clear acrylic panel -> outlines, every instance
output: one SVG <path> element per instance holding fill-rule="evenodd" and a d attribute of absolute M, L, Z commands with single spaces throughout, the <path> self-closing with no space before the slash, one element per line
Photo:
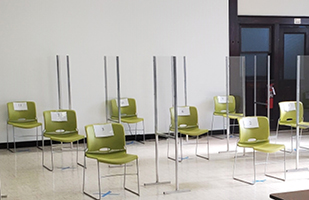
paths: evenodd
<path fill-rule="evenodd" d="M 299 96 L 299 100 L 303 103 L 304 113 L 304 121 L 309 121 L 309 56 L 299 56 L 299 61 L 297 61 L 301 63 L 299 63 L 300 69 L 300 79 Z"/>
<path fill-rule="evenodd" d="M 256 75 L 257 80 L 263 80 L 267 79 L 267 59 L 268 53 L 253 53 L 255 54 L 249 53 L 244 53 L 240 55 L 243 56 L 245 56 L 246 74 L 246 78 L 253 79 L 254 76 Z M 254 68 L 255 64 L 256 64 L 256 73 L 255 72 Z M 256 58 L 256 63 L 255 62 L 255 56 Z"/>
<path fill-rule="evenodd" d="M 227 96 L 232 94 L 235 98 L 236 110 L 237 113 L 243 113 L 245 116 L 245 75 L 246 77 L 245 68 L 245 57 L 241 56 L 235 56 L 230 57 L 227 57 L 227 70 L 228 76 L 227 76 L 229 80 L 227 80 Z"/>
<path fill-rule="evenodd" d="M 56 83 L 60 85 L 57 85 L 58 89 L 58 101 L 59 101 L 59 94 L 60 96 L 60 102 L 57 103 L 59 104 L 59 109 L 69 109 L 70 105 L 69 92 L 70 92 L 68 88 L 69 88 L 69 83 L 68 65 L 69 63 L 67 62 L 69 57 L 66 55 L 57 55 L 56 59 L 56 63 L 57 61 L 59 65 L 59 71 L 57 72 L 59 76 L 58 83 Z M 57 60 L 58 58 L 58 62 Z"/>
<path fill-rule="evenodd" d="M 185 83 L 185 77 L 184 64 L 183 57 L 179 58 L 175 58 L 176 62 L 175 69 L 176 67 L 176 81 L 174 78 L 173 67 L 173 61 L 174 57 L 168 56 L 155 56 L 154 59 L 156 83 L 156 93 L 157 101 L 156 105 L 157 113 L 157 133 L 166 133 L 169 131 L 169 127 L 171 123 L 170 120 L 170 108 L 174 106 L 174 96 L 177 100 L 177 105 L 185 105 L 185 91 L 184 87 Z M 177 94 L 175 97 L 174 89 L 177 88 Z"/>
<path fill-rule="evenodd" d="M 109 119 L 111 115 L 111 103 L 110 103 L 112 99 L 118 99 L 118 91 L 119 93 L 121 92 L 117 90 L 121 88 L 118 88 L 118 84 L 120 81 L 119 72 L 117 72 L 117 67 L 119 67 L 117 63 L 117 59 L 120 59 L 116 56 L 105 56 L 104 59 L 104 63 L 105 83 L 105 89 L 106 101 L 107 119 Z"/>

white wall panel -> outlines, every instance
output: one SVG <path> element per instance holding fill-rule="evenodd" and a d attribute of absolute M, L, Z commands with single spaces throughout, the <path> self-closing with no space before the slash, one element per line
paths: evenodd
<path fill-rule="evenodd" d="M 308 9 L 309 5 L 309 1 L 307 0 L 269 0 L 238 0 L 238 14 L 241 15 L 259 15 L 280 16 L 309 16 L 309 11 Z"/>
<path fill-rule="evenodd" d="M 200 123 L 203 128 L 209 128 L 212 111 L 212 96 L 225 93 L 225 57 L 228 53 L 228 32 L 227 1 L 195 0 L 93 0 L 89 1 L 81 0 L 0 0 L 0 90 L 1 94 L 0 103 L 0 142 L 5 142 L 5 123 L 7 117 L 6 102 L 20 100 L 32 100 L 36 102 L 39 120 L 42 121 L 42 111 L 49 109 L 54 109 L 58 108 L 57 97 L 55 54 L 70 54 L 71 70 L 72 104 L 78 115 L 79 128 L 84 134 L 84 125 L 99 122 L 105 122 L 104 84 L 103 73 L 103 55 L 120 55 L 121 83 L 121 96 L 137 98 L 139 115 L 145 118 L 146 133 L 153 133 L 153 96 L 152 55 L 168 55 L 187 56 L 189 104 L 199 107 Z M 218 123 L 215 128 L 220 128 L 222 124 Z"/>

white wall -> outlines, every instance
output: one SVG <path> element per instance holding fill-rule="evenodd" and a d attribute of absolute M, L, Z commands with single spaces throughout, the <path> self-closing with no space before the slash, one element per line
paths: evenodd
<path fill-rule="evenodd" d="M 97 122 L 105 122 L 103 59 L 103 55 L 119 55 L 122 81 L 122 96 L 136 98 L 138 105 L 138 112 L 140 116 L 145 118 L 146 133 L 153 133 L 153 100 L 152 55 L 174 55 L 187 57 L 188 77 L 188 103 L 198 107 L 200 124 L 202 128 L 210 128 L 210 121 L 213 108 L 212 99 L 214 95 L 225 94 L 225 57 L 228 53 L 228 26 L 227 1 L 195 0 L 101 0 L 55 0 L 51 1 L 37 0 L 0 0 L 0 89 L 1 93 L 0 106 L 0 142 L 6 141 L 5 127 L 7 115 L 6 103 L 10 101 L 23 100 L 32 100 L 36 102 L 38 117 L 42 122 L 42 111 L 49 109 L 54 109 L 58 108 L 57 97 L 55 54 L 70 54 L 71 68 L 72 104 L 78 115 L 79 128 L 84 135 L 84 125 Z M 221 128 L 221 120 L 217 121 L 216 128 Z"/>
<path fill-rule="evenodd" d="M 309 1 L 307 0 L 295 0 L 297 1 L 289 0 L 238 0 L 238 14 L 241 15 L 259 15 L 280 16 L 309 16 L 309 11 L 308 9 L 309 5 Z"/>

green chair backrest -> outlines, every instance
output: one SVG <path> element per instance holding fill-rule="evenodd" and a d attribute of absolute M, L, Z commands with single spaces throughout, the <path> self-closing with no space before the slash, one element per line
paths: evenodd
<path fill-rule="evenodd" d="M 256 117 L 248 117 L 238 118 L 239 128 L 239 143 L 254 143 L 253 139 L 255 139 L 257 143 L 258 141 L 265 142 L 269 141 L 269 133 L 270 135 L 269 126 L 269 122 L 267 117 L 262 116 L 258 116 Z M 257 118 L 258 122 L 258 127 L 256 128 L 246 128 L 245 125 L 245 121 L 251 118 Z"/>
<path fill-rule="evenodd" d="M 284 102 L 279 102 L 280 116 L 280 122 L 296 123 L 297 110 L 297 102 L 295 101 L 282 101 Z M 303 106 L 302 102 L 300 102 L 299 107 L 299 119 L 301 123 L 303 120 Z M 296 109 L 287 109 L 289 104 L 294 104 L 294 108 Z"/>
<path fill-rule="evenodd" d="M 196 107 L 192 106 L 179 106 L 179 108 L 182 108 L 189 107 L 190 115 L 184 115 L 182 116 L 178 111 L 178 128 L 181 129 L 189 128 L 198 127 L 198 115 Z M 171 107 L 170 109 L 171 123 L 171 128 L 173 129 L 175 126 L 174 107 Z M 184 126 L 185 125 L 187 126 Z"/>
<path fill-rule="evenodd" d="M 220 103 L 219 100 L 219 96 L 215 96 L 214 99 L 214 105 L 215 111 L 213 112 L 218 113 L 225 114 L 226 112 L 227 106 L 226 108 L 226 103 Z M 231 95 L 230 95 L 228 99 L 229 105 L 229 113 L 236 113 L 236 104 L 235 97 Z"/>
<path fill-rule="evenodd" d="M 127 106 L 122 106 L 120 107 L 121 111 L 121 116 L 122 118 L 129 117 L 133 117 L 137 116 L 136 113 L 136 103 L 135 99 L 131 98 L 127 98 L 129 105 Z M 111 117 L 117 117 L 118 119 L 118 106 L 117 101 L 116 99 L 112 99 L 111 102 Z"/>
<path fill-rule="evenodd" d="M 76 131 L 77 129 L 77 125 L 76 114 L 74 110 L 67 110 L 61 109 L 63 110 L 51 110 L 45 111 L 43 112 L 45 129 L 46 132 L 56 132 L 57 130 L 72 131 Z M 55 112 L 65 112 L 66 114 L 67 120 L 65 121 L 53 121 L 52 118 L 52 113 L 54 113 Z"/>
<path fill-rule="evenodd" d="M 114 134 L 113 136 L 105 137 L 96 137 L 94 129 L 94 125 L 104 125 L 102 124 L 93 124 L 85 126 L 85 130 L 87 138 L 87 145 L 88 151 L 97 151 L 101 149 L 101 148 L 118 149 L 125 149 L 125 138 L 124 129 L 122 125 L 123 124 L 116 123 L 112 123 L 112 126 Z"/>
<path fill-rule="evenodd" d="M 8 121 L 13 122 L 21 122 L 37 121 L 36 116 L 36 107 L 34 102 L 29 101 L 26 101 L 22 102 L 11 102 L 7 103 L 8 117 Z M 15 110 L 15 108 L 17 108 L 16 104 L 24 104 L 25 102 L 26 106 L 27 104 L 26 109 L 22 110 Z M 14 109 L 14 105 L 15 103 L 15 107 Z"/>

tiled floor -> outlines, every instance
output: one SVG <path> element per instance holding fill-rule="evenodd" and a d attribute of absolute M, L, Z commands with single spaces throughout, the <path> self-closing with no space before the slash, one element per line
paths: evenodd
<path fill-rule="evenodd" d="M 303 170 L 287 173 L 287 178 L 285 182 L 263 176 L 264 168 L 261 164 L 257 169 L 257 183 L 252 186 L 232 179 L 234 153 L 236 138 L 230 138 L 230 152 L 218 153 L 226 150 L 226 141 L 213 138 L 210 138 L 210 148 L 211 152 L 209 161 L 194 156 L 195 139 L 184 143 L 184 159 L 179 165 L 179 191 L 171 194 L 163 194 L 163 192 L 175 191 L 175 162 L 166 158 L 166 140 L 159 140 L 159 181 L 171 181 L 171 184 L 163 184 L 144 186 L 144 183 L 152 183 L 156 182 L 155 163 L 155 141 L 146 141 L 146 145 L 135 142 L 128 142 L 127 148 L 129 153 L 137 154 L 139 156 L 141 197 L 138 197 L 122 189 L 122 177 L 117 177 L 102 179 L 102 190 L 105 194 L 102 199 L 145 199 L 149 200 L 160 199 L 177 199 L 195 200 L 199 199 L 216 200 L 232 200 L 253 199 L 260 200 L 269 199 L 270 193 L 307 189 L 309 188 L 309 171 Z M 55 165 L 56 169 L 51 173 L 42 167 L 41 151 L 35 148 L 26 149 L 18 149 L 18 153 L 11 153 L 6 150 L 0 150 L 0 164 L 1 192 L 8 195 L 7 200 L 53 200 L 57 199 L 72 200 L 91 199 L 82 193 L 82 182 L 83 172 L 82 167 L 77 166 L 75 162 L 75 152 L 65 152 L 61 154 L 56 154 Z M 87 190 L 94 195 L 97 191 L 96 162 L 92 160 L 87 160 Z M 237 175 L 244 175 L 249 180 L 253 178 L 251 154 L 249 151 L 246 157 L 240 157 Z M 309 167 L 309 152 L 301 149 L 299 168 Z M 287 153 L 286 165 L 288 170 L 292 170 L 296 168 L 295 152 L 291 154 Z M 283 172 L 283 162 L 269 165 L 270 172 Z M 123 167 L 109 167 L 102 164 L 102 172 L 122 172 Z M 289 133 L 282 133 L 277 143 L 285 143 L 289 149 Z M 136 189 L 136 181 L 133 177 L 128 179 L 128 186 Z M 281 161 L 283 153 L 279 152 L 270 158 Z M 261 161 L 266 157 L 262 154 L 258 154 L 257 160 Z M 202 137 L 200 147 L 205 144 L 206 138 Z M 128 170 L 133 170 L 136 164 L 131 164 Z M 305 138 L 302 144 L 309 143 L 309 138 Z M 80 151 L 80 162 L 83 162 L 82 151 Z M 242 155 L 242 150 L 238 149 L 238 155 Z M 187 188 L 190 192 L 181 192 Z M 50 155 L 46 154 L 47 162 Z M 277 173 L 281 177 L 283 173 Z"/>

